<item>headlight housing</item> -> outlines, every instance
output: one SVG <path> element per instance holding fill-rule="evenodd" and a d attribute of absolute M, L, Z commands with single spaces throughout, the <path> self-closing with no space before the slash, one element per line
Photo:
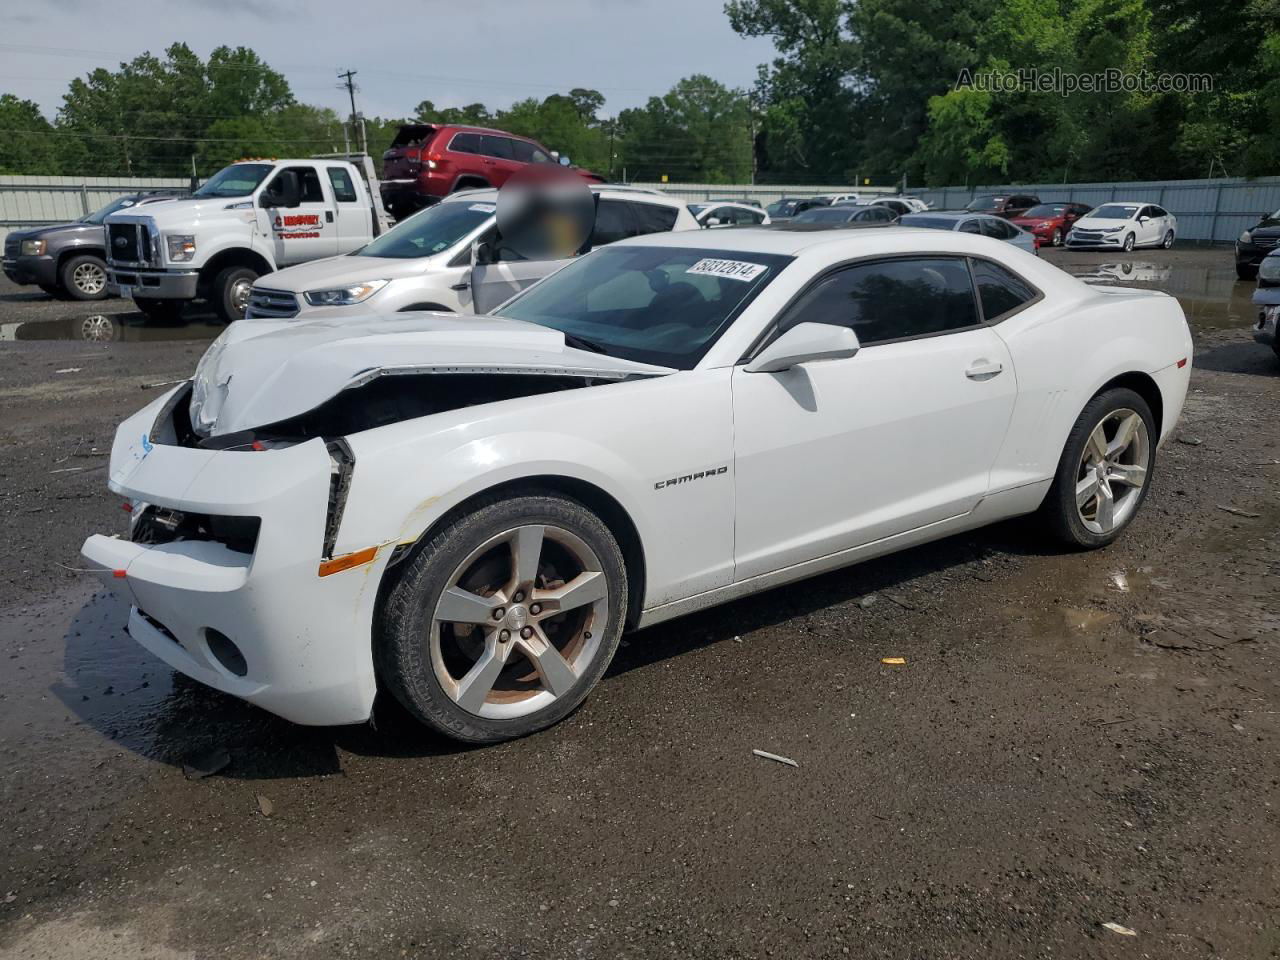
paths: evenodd
<path fill-rule="evenodd" d="M 1103 232 L 1115 232 L 1123 229 L 1125 224 L 1114 226 L 1101 228 Z"/>
<path fill-rule="evenodd" d="M 23 240 L 21 246 L 21 254 L 25 256 L 43 256 L 47 248 L 46 240 L 38 239 L 36 240 Z"/>
<path fill-rule="evenodd" d="M 1272 282 L 1280 281 L 1280 256 L 1269 255 L 1261 261 L 1258 272 L 1258 278 Z"/>
<path fill-rule="evenodd" d="M 384 279 L 359 282 L 340 288 L 307 291 L 304 295 L 307 302 L 314 306 L 340 306 L 357 304 L 369 298 L 389 282 Z"/>
<path fill-rule="evenodd" d="M 1252 243 L 1252 230 L 1245 230 L 1238 239 L 1238 242 L 1245 245 L 1248 245 Z"/>
<path fill-rule="evenodd" d="M 196 250 L 195 235 L 167 235 L 166 239 L 168 258 L 171 262 L 187 262 L 193 259 Z"/>

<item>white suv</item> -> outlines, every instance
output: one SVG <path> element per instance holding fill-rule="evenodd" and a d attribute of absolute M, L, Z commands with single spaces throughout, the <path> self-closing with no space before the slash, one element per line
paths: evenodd
<path fill-rule="evenodd" d="M 472 248 L 477 242 L 492 250 L 496 237 L 496 189 L 460 191 L 401 222 L 392 230 L 349 255 L 304 264 L 261 277 L 253 286 L 246 318 L 287 318 L 312 319 L 394 313 L 409 310 L 430 310 L 481 314 L 570 261 L 566 260 L 528 261 L 500 249 L 496 261 L 472 270 Z M 624 187 L 592 186 L 597 201 L 596 220 L 588 248 L 643 234 L 700 228 L 684 203 L 659 192 Z"/>

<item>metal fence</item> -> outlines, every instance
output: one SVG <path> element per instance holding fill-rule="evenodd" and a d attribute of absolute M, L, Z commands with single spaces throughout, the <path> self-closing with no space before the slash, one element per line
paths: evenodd
<path fill-rule="evenodd" d="M 187 191 L 191 185 L 188 178 L 130 178 L 108 177 L 97 178 L 17 176 L 0 176 L 0 243 L 6 233 L 16 229 L 74 220 L 93 212 L 122 195 L 150 190 Z"/>
<path fill-rule="evenodd" d="M 860 196 L 892 196 L 896 191 L 891 187 L 855 187 L 848 185 L 816 185 L 704 184 L 682 183 L 634 182 L 630 186 L 659 190 L 670 195 L 692 202 L 711 200 L 748 200 L 767 205 L 784 197 L 801 197 L 856 193 Z"/>
<path fill-rule="evenodd" d="M 1231 243 L 1246 229 L 1256 224 L 1260 215 L 1280 210 L 1280 176 L 1249 180 L 1234 178 L 1176 181 L 1140 181 L 1109 183 L 1031 184 L 968 187 L 918 188 L 907 191 L 940 210 L 963 208 L 972 198 L 986 194 L 1016 192 L 1034 194 L 1045 202 L 1061 201 L 1078 202 L 1094 206 L 1111 201 L 1154 202 L 1170 211 L 1177 219 L 1178 240 L 1206 243 Z"/>

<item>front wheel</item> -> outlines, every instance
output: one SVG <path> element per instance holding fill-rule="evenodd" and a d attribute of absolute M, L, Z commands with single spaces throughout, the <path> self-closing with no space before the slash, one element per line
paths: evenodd
<path fill-rule="evenodd" d="M 107 279 L 106 264 L 100 257 L 86 254 L 68 258 L 59 269 L 59 284 L 70 298 L 82 301 L 99 300 L 107 297 Z"/>
<path fill-rule="evenodd" d="M 1111 544 L 1133 519 L 1148 491 L 1154 463 L 1158 430 L 1149 406 L 1139 394 L 1127 388 L 1114 388 L 1095 396 L 1081 413 L 1069 435 L 1051 488 L 1041 509 L 1053 534 L 1070 546 L 1091 549 Z"/>
<path fill-rule="evenodd" d="M 1125 236 L 1123 244 L 1123 250 L 1126 252 L 1132 252 L 1135 245 L 1135 235 L 1131 233 Z"/>
<path fill-rule="evenodd" d="M 254 282 L 260 276 L 256 270 L 245 266 L 232 266 L 221 270 L 214 279 L 210 299 L 216 313 L 224 322 L 229 323 L 243 318 L 247 310 L 251 290 Z"/>
<path fill-rule="evenodd" d="M 491 743 L 527 735 L 556 723 L 577 707 L 603 675 L 619 643 L 627 605 L 627 584 L 622 552 L 607 526 L 581 503 L 552 494 L 532 494 L 488 501 L 429 536 L 387 594 L 375 647 L 380 681 L 414 717 L 448 736 L 469 743 Z"/>
<path fill-rule="evenodd" d="M 1051 241 L 1051 245 L 1054 247 L 1058 247 L 1062 245 L 1063 239 L 1062 229 L 1055 229 L 1052 234 Z"/>

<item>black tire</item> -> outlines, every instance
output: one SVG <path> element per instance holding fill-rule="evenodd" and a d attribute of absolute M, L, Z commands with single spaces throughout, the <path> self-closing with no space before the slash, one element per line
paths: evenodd
<path fill-rule="evenodd" d="M 1131 233 L 1126 235 L 1122 245 L 1125 252 L 1133 252 L 1135 245 L 1135 235 Z"/>
<path fill-rule="evenodd" d="M 419 721 L 455 740 L 471 743 L 493 743 L 524 736 L 558 723 L 579 705 L 604 674 L 620 641 L 628 601 L 625 565 L 621 551 L 609 528 L 594 514 L 576 500 L 549 493 L 532 492 L 487 500 L 433 532 L 415 551 L 391 587 L 380 612 L 374 646 L 375 660 L 380 684 Z M 608 587 L 606 628 L 600 632 L 596 652 L 567 690 L 541 709 L 510 719 L 493 719 L 465 710 L 452 698 L 440 681 L 432 662 L 432 619 L 438 600 L 458 570 L 478 548 L 507 531 L 523 525 L 544 525 L 559 528 L 580 539 L 595 555 Z"/>
<path fill-rule="evenodd" d="M 104 299 L 108 296 L 107 285 L 107 273 L 105 261 L 100 257 L 90 254 L 82 254 L 66 258 L 59 270 L 59 287 L 71 299 L 81 301 L 91 301 Z"/>
<path fill-rule="evenodd" d="M 1159 431 L 1148 403 L 1136 392 L 1127 388 L 1113 388 L 1096 395 L 1084 408 L 1069 434 L 1051 487 L 1040 509 L 1041 516 L 1054 536 L 1067 545 L 1079 549 L 1096 549 L 1110 544 L 1122 533 L 1137 515 L 1150 489 L 1155 466 Z M 1135 411 L 1145 423 L 1148 448 L 1146 462 L 1145 482 L 1137 492 L 1137 500 L 1123 521 L 1108 533 L 1099 534 L 1086 527 L 1076 503 L 1076 491 L 1081 461 L 1090 435 L 1096 426 L 1113 411 L 1127 410 Z"/>
<path fill-rule="evenodd" d="M 246 289 L 242 286 L 246 281 L 250 288 L 260 274 L 252 268 L 245 266 L 232 266 L 223 269 L 215 276 L 210 295 L 210 301 L 216 313 L 224 322 L 229 323 L 243 318 L 247 305 L 247 291 L 242 300 L 240 293 Z"/>
<path fill-rule="evenodd" d="M 1236 272 L 1238 280 L 1254 280 L 1257 276 L 1258 268 L 1246 264 L 1236 263 Z"/>
<path fill-rule="evenodd" d="M 155 298 L 137 298 L 134 302 L 138 310 L 150 320 L 167 323 L 175 322 L 181 318 L 186 301 L 177 299 Z"/>
<path fill-rule="evenodd" d="M 1173 247 L 1175 239 L 1175 232 L 1171 230 L 1166 233 L 1162 245 L 1164 249 L 1170 249 Z"/>

